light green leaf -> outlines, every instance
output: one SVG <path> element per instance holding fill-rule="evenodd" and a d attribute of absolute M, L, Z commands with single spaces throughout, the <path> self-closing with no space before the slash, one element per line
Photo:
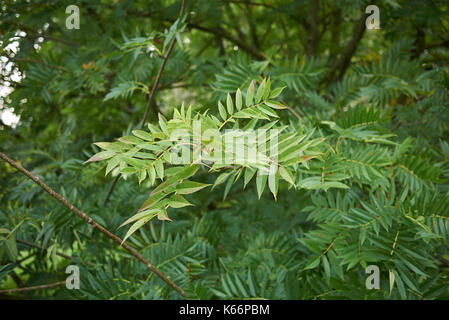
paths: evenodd
<path fill-rule="evenodd" d="M 277 200 L 277 195 L 279 183 L 279 176 L 277 168 L 277 166 L 274 171 L 274 172 L 270 170 L 270 174 L 268 176 L 268 184 L 269 188 L 273 195 L 276 200 Z"/>
<path fill-rule="evenodd" d="M 108 159 L 112 157 L 116 154 L 114 151 L 102 151 L 94 155 L 86 161 L 83 163 L 86 163 L 98 161 L 104 160 Z"/>
<path fill-rule="evenodd" d="M 146 223 L 155 216 L 153 215 L 149 215 L 151 216 L 147 216 L 139 220 L 133 224 L 126 234 L 123 240 L 122 239 L 122 244 L 135 232 L 139 229 Z"/>
<path fill-rule="evenodd" d="M 227 114 L 225 109 L 220 101 L 219 100 L 218 105 L 219 113 L 221 117 L 224 120 L 222 121 L 226 121 L 227 117 Z"/>
<path fill-rule="evenodd" d="M 286 87 L 286 86 L 282 87 L 279 87 L 274 89 L 269 96 L 270 100 L 271 99 L 278 97 Z"/>
<path fill-rule="evenodd" d="M 266 80 L 265 78 L 259 86 L 255 97 L 255 102 L 256 104 L 260 102 L 264 93 L 264 89 L 266 84 Z"/>
<path fill-rule="evenodd" d="M 273 101 L 265 101 L 264 103 L 268 106 L 275 109 L 287 109 L 288 107 L 279 102 Z"/>
<path fill-rule="evenodd" d="M 294 176 L 293 175 L 290 170 L 284 167 L 280 167 L 279 170 L 281 176 L 284 180 L 288 182 L 294 186 L 295 186 Z"/>
<path fill-rule="evenodd" d="M 176 186 L 175 190 L 177 194 L 190 194 L 200 190 L 210 185 L 211 184 L 205 184 L 193 181 L 184 181 Z"/>
<path fill-rule="evenodd" d="M 263 172 L 259 169 L 257 173 L 256 180 L 256 184 L 259 200 L 261 196 L 265 187 L 268 177 L 268 175 L 267 174 L 263 174 Z"/>
<path fill-rule="evenodd" d="M 164 168 L 162 159 L 159 159 L 154 162 L 154 166 L 158 177 L 162 180 L 163 180 L 164 176 Z"/>
<path fill-rule="evenodd" d="M 230 94 L 228 92 L 227 97 L 227 103 L 226 101 L 227 106 L 227 110 L 230 115 L 232 115 L 234 111 L 234 108 L 232 99 Z"/>
<path fill-rule="evenodd" d="M 235 97 L 236 107 L 238 111 L 241 110 L 242 106 L 242 94 L 240 90 L 241 89 L 237 89 L 236 95 Z"/>
<path fill-rule="evenodd" d="M 249 107 L 253 104 L 253 100 L 255 88 L 255 82 L 256 81 L 252 80 L 249 87 L 248 86 L 245 102 L 247 107 Z"/>
<path fill-rule="evenodd" d="M 251 168 L 249 168 L 249 167 L 245 169 L 244 178 L 244 189 L 248 183 L 249 183 L 256 172 L 258 170 Z"/>
<path fill-rule="evenodd" d="M 142 130 L 133 130 L 132 132 L 135 136 L 144 140 L 151 141 L 153 141 L 154 140 L 150 133 L 147 132 Z"/>
<path fill-rule="evenodd" d="M 192 206 L 192 204 L 188 202 L 185 198 L 180 195 L 172 195 L 168 203 L 169 206 L 175 208 L 181 208 L 187 206 Z"/>

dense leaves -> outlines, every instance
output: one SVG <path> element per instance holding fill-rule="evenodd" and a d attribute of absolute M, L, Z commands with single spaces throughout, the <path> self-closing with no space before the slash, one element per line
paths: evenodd
<path fill-rule="evenodd" d="M 1 85 L 0 110 L 0 148 L 104 227 L 123 239 L 195 299 L 449 299 L 449 144 L 448 1 L 378 1 L 382 30 L 365 30 L 364 15 L 368 1 L 186 1 L 182 12 L 182 1 L 78 1 L 81 18 L 80 29 L 65 28 L 66 8 L 73 1 L 6 1 L 0 8 Z M 5 163 L 0 164 L 0 289 L 55 283 L 66 278 L 65 269 L 70 263 L 80 267 L 81 290 L 68 290 L 64 286 L 14 295 L 21 298 L 132 299 L 178 299 L 179 295 L 131 255 L 72 214 Z M 376 264 L 380 270 L 380 290 L 367 290 L 365 267 Z M 20 116 L 18 123 L 7 122 L 8 111 Z M 155 81 L 160 81 L 153 98 L 149 101 Z M 140 127 L 146 108 L 150 119 Z"/>

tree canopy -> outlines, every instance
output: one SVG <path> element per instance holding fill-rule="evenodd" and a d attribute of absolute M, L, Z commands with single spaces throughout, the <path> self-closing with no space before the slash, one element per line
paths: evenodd
<path fill-rule="evenodd" d="M 0 298 L 92 299 L 430 299 L 449 299 L 449 0 L 296 0 L 110 0 L 4 0 L 0 6 L 0 156 L 0 211 Z M 67 265 L 79 266 L 81 288 L 72 290 L 65 286 Z M 380 269 L 380 285 L 375 291 L 367 287 L 367 267 L 374 265 Z"/>

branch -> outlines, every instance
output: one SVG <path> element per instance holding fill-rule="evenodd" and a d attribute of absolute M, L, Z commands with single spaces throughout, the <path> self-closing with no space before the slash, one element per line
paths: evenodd
<path fill-rule="evenodd" d="M 249 53 L 255 58 L 258 60 L 266 60 L 266 57 L 255 48 L 249 45 L 245 42 L 235 37 L 227 32 L 223 29 L 219 27 L 215 28 L 212 28 L 204 27 L 194 23 L 189 23 L 188 26 L 194 29 L 195 29 L 216 35 L 232 42 L 238 46 L 240 48 Z"/>
<path fill-rule="evenodd" d="M 38 244 L 19 239 L 16 239 L 16 242 L 32 247 L 42 250 L 43 250 L 42 246 Z M 56 251 L 56 255 L 57 255 L 64 258 L 69 260 L 73 260 L 74 259 L 70 256 L 63 253 L 57 252 Z M 91 266 L 95 266 L 95 264 L 91 262 L 86 262 Z"/>
<path fill-rule="evenodd" d="M 163 72 L 168 59 L 174 47 L 176 41 L 176 37 L 174 34 L 173 37 L 170 43 L 167 51 L 164 55 L 162 59 L 162 62 L 157 75 L 154 83 L 148 98 L 147 104 L 141 125 L 141 128 L 143 128 L 147 119 L 152 102 L 153 99 L 161 78 Z M 186 1 L 187 0 L 182 0 L 179 16 L 180 17 L 183 15 L 185 7 Z"/>
<path fill-rule="evenodd" d="M 249 27 L 250 31 L 250 35 L 252 40 L 253 46 L 258 49 L 260 48 L 258 36 L 257 38 L 257 32 L 256 27 L 257 25 L 258 24 L 253 22 L 252 10 L 250 6 L 250 2 L 248 0 L 247 2 L 246 9 Z M 268 30 L 272 29 L 271 28 L 271 25 L 270 23 Z"/>
<path fill-rule="evenodd" d="M 320 4 L 319 0 L 310 0 L 309 3 L 307 24 L 307 32 L 306 53 L 308 57 L 315 55 L 317 45 L 319 42 L 317 26 L 318 20 L 318 13 L 320 9 Z"/>
<path fill-rule="evenodd" d="M 0 290 L 0 294 L 6 294 L 18 292 L 32 291 L 33 290 L 44 289 L 57 287 L 61 285 L 65 284 L 65 281 L 60 281 L 55 283 L 42 285 L 29 287 L 19 288 L 12 289 Z"/>
<path fill-rule="evenodd" d="M 353 35 L 346 47 L 340 55 L 339 59 L 335 60 L 331 67 L 329 72 L 325 78 L 323 78 L 323 82 L 327 83 L 332 82 L 335 80 L 340 80 L 343 76 L 349 66 L 350 61 L 356 50 L 359 43 L 362 38 L 366 28 L 365 25 L 367 14 L 363 13 L 361 17 L 358 21 L 355 27 Z"/>
<path fill-rule="evenodd" d="M 149 114 L 153 100 L 163 72 L 169 56 L 173 49 L 176 41 L 176 37 L 174 34 L 166 53 L 162 58 L 162 62 L 157 74 L 156 78 L 149 95 L 147 100 L 147 104 L 144 113 L 142 121 L 140 127 L 143 128 L 145 124 Z M 104 201 L 105 206 L 109 200 L 109 199 L 112 194 L 120 176 L 121 175 L 117 175 L 117 177 L 113 181 L 110 188 Z M 184 12 L 185 8 L 186 0 L 182 0 L 179 16 L 180 18 Z"/>
<path fill-rule="evenodd" d="M 4 153 L 0 152 L 0 158 L 1 158 L 33 181 L 53 197 L 60 202 L 72 212 L 79 216 L 79 217 L 92 226 L 120 245 L 132 255 L 147 266 L 148 269 L 156 274 L 166 283 L 184 297 L 187 297 L 184 291 L 169 279 L 160 271 L 142 256 L 135 250 L 125 243 L 124 244 L 122 239 L 115 235 L 105 228 L 100 225 L 89 216 L 81 211 L 44 183 L 36 176 L 31 173 L 16 162 L 8 157 Z"/>
<path fill-rule="evenodd" d="M 31 28 L 26 26 L 21 23 L 15 23 L 16 27 L 17 26 L 24 31 L 31 37 L 35 37 L 37 38 L 42 37 L 50 41 L 57 42 L 70 46 L 77 46 L 79 45 L 75 42 L 68 40 L 60 38 L 55 37 L 43 32 L 41 33 L 36 32 Z"/>

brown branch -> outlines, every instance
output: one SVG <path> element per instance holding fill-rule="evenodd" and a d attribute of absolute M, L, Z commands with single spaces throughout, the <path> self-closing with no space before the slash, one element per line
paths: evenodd
<path fill-rule="evenodd" d="M 250 2 L 248 0 L 247 2 L 246 9 L 249 27 L 250 31 L 250 34 L 252 41 L 253 46 L 257 49 L 259 49 L 260 48 L 259 41 L 257 34 L 257 30 L 256 29 L 257 23 L 254 23 L 252 14 L 252 10 L 250 6 Z M 268 29 L 271 29 L 271 24 L 270 24 Z"/>
<path fill-rule="evenodd" d="M 44 289 L 57 287 L 61 285 L 65 284 L 65 281 L 60 281 L 55 283 L 42 285 L 29 287 L 19 288 L 12 289 L 0 290 L 0 294 L 6 294 L 18 292 L 32 291 L 33 290 Z"/>
<path fill-rule="evenodd" d="M 367 14 L 363 13 L 361 17 L 358 21 L 354 29 L 353 35 L 346 47 L 340 55 L 340 57 L 336 60 L 334 62 L 330 68 L 328 73 L 325 78 L 323 78 L 322 82 L 329 83 L 342 78 L 350 64 L 350 61 L 356 50 L 358 45 L 362 38 L 366 28 L 365 25 Z"/>
<path fill-rule="evenodd" d="M 162 62 L 157 74 L 156 78 L 149 95 L 147 100 L 147 104 L 144 113 L 142 121 L 140 127 L 143 128 L 145 124 L 148 117 L 151 106 L 153 104 L 153 100 L 159 84 L 160 80 L 169 56 L 173 49 L 176 41 L 176 37 L 174 34 L 166 53 L 162 58 Z M 104 205 L 106 205 L 110 198 L 121 175 L 117 175 L 117 176 L 113 181 L 109 189 L 106 197 L 104 201 Z M 180 18 L 184 12 L 185 8 L 186 0 L 182 0 L 179 16 Z"/>
<path fill-rule="evenodd" d="M 15 25 L 19 27 L 21 30 L 26 32 L 30 37 L 37 38 L 42 37 L 50 41 L 57 42 L 70 46 L 77 46 L 79 45 L 75 42 L 68 40 L 52 36 L 46 33 L 39 33 L 35 31 L 31 28 L 26 26 L 21 23 L 15 23 Z"/>
<path fill-rule="evenodd" d="M 444 264 L 447 267 L 449 267 L 449 261 L 440 256 L 436 254 L 435 253 L 434 257 Z"/>
<path fill-rule="evenodd" d="M 157 275 L 172 288 L 184 297 L 187 297 L 184 291 L 169 279 L 158 269 L 154 266 L 136 251 L 128 245 L 120 238 L 99 224 L 89 216 L 81 211 L 44 183 L 36 176 L 31 173 L 16 162 L 8 157 L 4 153 L 0 152 L 0 158 L 1 158 L 33 181 L 53 197 L 60 202 L 72 212 L 79 216 L 83 220 L 120 245 L 132 255 L 144 264 L 145 264 L 148 269 Z"/>
<path fill-rule="evenodd" d="M 111 196 L 117 182 L 120 176 L 121 175 L 117 175 L 114 179 L 108 191 L 107 196 L 106 196 L 103 204 L 104 204 L 105 207 L 108 202 Z"/>
<path fill-rule="evenodd" d="M 168 59 L 174 47 L 176 41 L 176 37 L 174 34 L 173 37 L 170 43 L 166 53 L 164 55 L 162 59 L 162 62 L 157 75 L 154 83 L 148 98 L 147 104 L 141 124 L 141 128 L 143 128 L 147 119 L 152 102 L 161 78 L 163 72 Z M 179 15 L 179 17 L 182 17 L 185 8 L 186 0 L 182 0 L 181 7 Z"/>
<path fill-rule="evenodd" d="M 223 29 L 219 27 L 204 27 L 194 23 L 190 23 L 187 25 L 191 28 L 195 29 L 209 33 L 214 34 L 230 41 L 237 45 L 238 47 L 252 55 L 252 56 L 258 60 L 266 60 L 265 56 L 255 48 L 249 45 L 245 42 L 240 39 L 233 36 Z"/>
<path fill-rule="evenodd" d="M 42 250 L 43 250 L 42 246 L 31 242 L 20 239 L 16 239 L 16 242 L 32 247 Z M 64 258 L 69 260 L 73 260 L 73 257 L 70 256 L 63 253 L 57 252 L 56 251 L 56 255 L 57 255 Z M 95 266 L 95 264 L 91 262 L 86 262 L 91 266 Z"/>
<path fill-rule="evenodd" d="M 306 53 L 307 57 L 314 56 L 319 42 L 318 31 L 318 13 L 320 9 L 320 4 L 319 0 L 310 0 L 309 3 L 307 23 L 306 22 L 307 27 L 306 34 L 307 32 Z"/>

